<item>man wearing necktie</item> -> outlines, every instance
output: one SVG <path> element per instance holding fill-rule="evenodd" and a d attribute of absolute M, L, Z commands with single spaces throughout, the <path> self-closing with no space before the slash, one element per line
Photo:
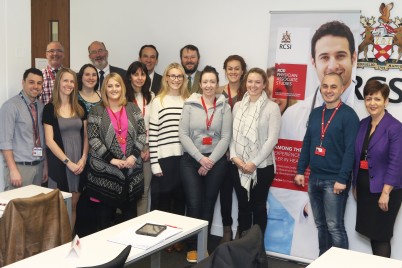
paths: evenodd
<path fill-rule="evenodd" d="M 46 52 L 46 57 L 48 61 L 48 65 L 42 70 L 44 82 L 43 80 L 43 91 L 39 98 L 42 102 L 44 104 L 51 102 L 52 97 L 52 93 L 54 82 L 57 72 L 62 66 L 62 62 L 64 58 L 64 49 L 60 42 L 52 41 L 47 45 Z"/>
<path fill-rule="evenodd" d="M 0 129 L 0 149 L 4 157 L 6 163 L 4 171 L 5 190 L 12 189 L 32 184 L 39 185 L 47 180 L 47 166 L 44 147 L 45 144 L 42 121 L 42 113 L 44 106 L 42 102 L 37 98 L 42 92 L 43 78 L 42 73 L 39 69 L 31 68 L 24 72 L 22 83 L 22 90 L 15 96 L 6 101 L 2 106 L 0 112 L 0 123 L 2 127 Z"/>
<path fill-rule="evenodd" d="M 113 66 L 109 65 L 108 60 L 108 51 L 106 48 L 104 43 L 99 41 L 94 41 L 89 45 L 88 50 L 89 54 L 89 58 L 94 66 L 96 67 L 99 74 L 99 89 L 101 88 L 103 81 L 103 80 L 108 74 L 113 73 L 111 72 L 117 73 L 124 79 L 125 79 L 126 71 L 120 68 Z"/>
<path fill-rule="evenodd" d="M 195 93 L 193 92 L 202 93 L 199 85 L 200 73 L 197 69 L 199 64 L 200 54 L 198 48 L 195 46 L 190 44 L 185 46 L 180 50 L 180 53 L 181 63 L 186 73 L 188 80 L 188 89 L 190 93 Z"/>

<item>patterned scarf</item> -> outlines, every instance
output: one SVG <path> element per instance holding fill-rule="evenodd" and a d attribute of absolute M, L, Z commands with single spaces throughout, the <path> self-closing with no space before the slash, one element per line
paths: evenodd
<path fill-rule="evenodd" d="M 235 147 L 236 155 L 239 155 L 244 162 L 249 162 L 258 154 L 260 146 L 258 142 L 258 123 L 261 110 L 267 100 L 267 96 L 264 91 L 257 101 L 252 106 L 250 103 L 250 98 L 248 92 L 244 96 L 240 104 L 240 106 L 235 116 L 233 124 L 233 139 L 235 142 Z M 239 173 L 241 185 L 247 190 L 249 200 L 250 196 L 250 186 L 254 187 L 257 182 L 257 169 L 251 174 L 244 173 L 239 169 Z"/>

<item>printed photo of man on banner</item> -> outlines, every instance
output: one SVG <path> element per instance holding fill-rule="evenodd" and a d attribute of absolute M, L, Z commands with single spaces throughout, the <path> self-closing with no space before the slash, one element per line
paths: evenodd
<path fill-rule="evenodd" d="M 356 41 L 359 34 L 359 20 L 360 12 L 356 11 L 336 12 L 318 11 L 306 12 L 271 12 L 269 52 L 268 66 L 272 66 L 272 76 L 270 88 L 272 98 L 276 100 L 286 100 L 285 108 L 281 110 L 283 117 L 279 141 L 275 149 L 276 167 L 276 175 L 270 191 L 267 203 L 268 211 L 268 224 L 265 236 L 265 246 L 267 251 L 287 255 L 299 260 L 311 260 L 318 257 L 318 239 L 307 191 L 308 187 L 308 171 L 305 175 L 307 183 L 302 187 L 295 184 L 293 180 L 296 174 L 296 168 L 308 122 L 310 112 L 315 108 L 321 106 L 324 102 L 320 93 L 320 83 L 325 74 L 333 72 L 340 74 L 344 83 L 345 90 L 341 97 L 343 103 L 354 107 L 355 93 L 356 62 L 357 60 Z"/>

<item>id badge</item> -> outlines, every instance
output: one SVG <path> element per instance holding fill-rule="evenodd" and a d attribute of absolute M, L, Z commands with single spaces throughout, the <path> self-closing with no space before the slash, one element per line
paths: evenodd
<path fill-rule="evenodd" d="M 202 140 L 202 144 L 205 145 L 212 145 L 212 137 L 204 137 Z"/>
<path fill-rule="evenodd" d="M 43 153 L 43 149 L 40 147 L 34 147 L 32 153 L 33 156 L 38 157 L 42 157 Z"/>
<path fill-rule="evenodd" d="M 367 170 L 368 168 L 368 161 L 366 160 L 361 160 L 360 163 L 360 168 L 363 169 Z"/>
<path fill-rule="evenodd" d="M 324 147 L 318 146 L 315 148 L 315 154 L 321 156 L 325 156 L 326 152 L 326 149 Z"/>

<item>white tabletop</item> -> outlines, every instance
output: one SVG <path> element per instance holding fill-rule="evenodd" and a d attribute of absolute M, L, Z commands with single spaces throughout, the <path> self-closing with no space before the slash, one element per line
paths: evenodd
<path fill-rule="evenodd" d="M 7 268 L 28 267 L 49 267 L 66 268 L 82 266 L 93 266 L 108 262 L 117 256 L 126 246 L 107 241 L 107 239 L 125 230 L 131 226 L 149 222 L 156 222 L 181 228 L 183 231 L 152 248 L 147 250 L 143 250 L 132 247 L 127 262 L 131 262 L 151 254 L 156 251 L 173 242 L 182 239 L 195 232 L 198 232 L 203 229 L 207 229 L 208 222 L 201 220 L 169 213 L 155 210 L 146 214 L 85 237 L 80 239 L 81 249 L 81 256 L 67 256 L 70 248 L 70 243 L 57 247 L 53 249 L 9 265 Z"/>
<path fill-rule="evenodd" d="M 402 261 L 398 260 L 381 257 L 364 253 L 333 247 L 306 267 L 311 268 L 340 268 L 338 267 L 347 268 L 402 268 Z"/>
<path fill-rule="evenodd" d="M 30 185 L 26 186 L 2 192 L 0 192 L 0 203 L 7 203 L 11 200 L 17 198 L 26 198 L 34 196 L 42 193 L 46 194 L 54 190 L 54 189 L 47 188 L 35 185 Z M 62 195 L 65 200 L 67 204 L 67 209 L 69 214 L 70 220 L 71 222 L 71 200 L 72 194 L 67 192 L 62 192 L 61 190 Z M 3 211 L 2 209 L 0 212 L 0 218 L 2 217 Z"/>
<path fill-rule="evenodd" d="M 54 189 L 47 188 L 35 185 L 29 185 L 27 186 L 26 186 L 7 191 L 1 192 L 0 193 L 0 199 L 3 200 L 11 200 L 17 198 L 25 198 L 34 196 L 43 193 L 48 193 L 54 190 Z M 69 198 L 73 195 L 72 194 L 67 192 L 61 192 L 63 196 L 64 199 Z"/>

